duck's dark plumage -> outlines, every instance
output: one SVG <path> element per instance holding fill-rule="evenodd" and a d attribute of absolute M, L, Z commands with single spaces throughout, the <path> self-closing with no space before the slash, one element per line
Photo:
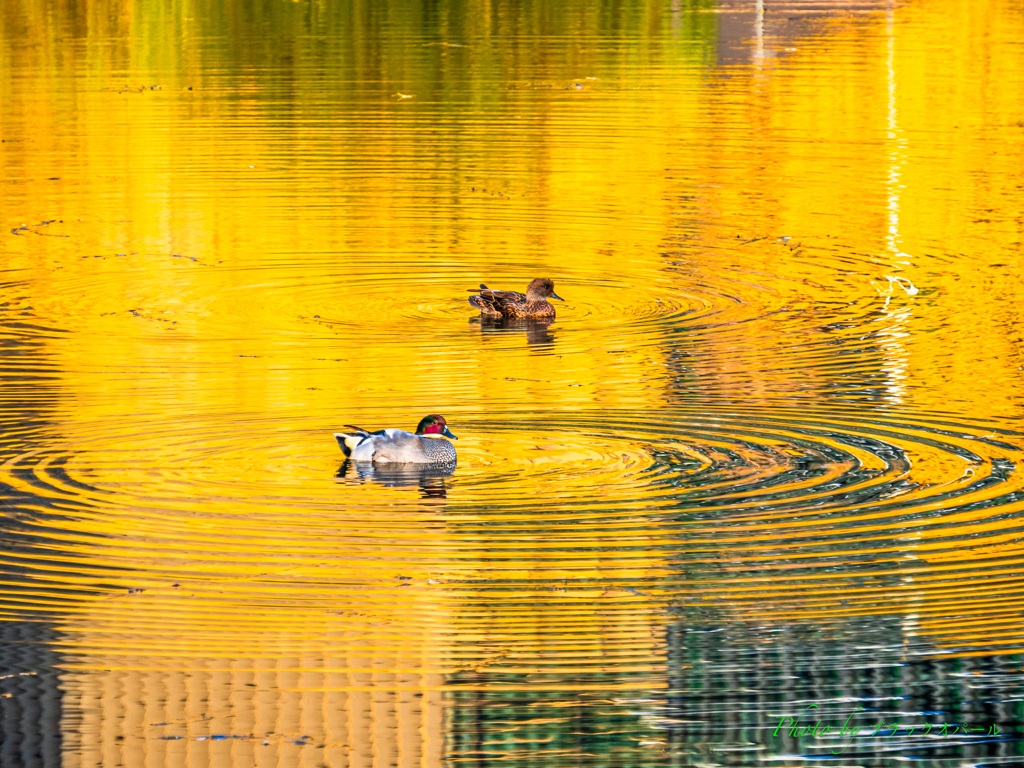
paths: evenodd
<path fill-rule="evenodd" d="M 563 300 L 554 293 L 552 280 L 545 278 L 536 278 L 529 284 L 526 294 L 512 291 L 502 291 L 489 289 L 481 283 L 479 294 L 469 297 L 468 301 L 484 315 L 492 317 L 519 318 L 555 318 L 555 308 L 547 301 L 548 297 Z"/>

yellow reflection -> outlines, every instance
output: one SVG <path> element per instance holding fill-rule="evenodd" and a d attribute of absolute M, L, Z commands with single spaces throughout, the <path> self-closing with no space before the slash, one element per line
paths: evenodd
<path fill-rule="evenodd" d="M 306 764 L 423 765 L 445 762 L 444 695 L 473 689 L 573 693 L 666 688 L 666 629 L 678 604 L 733 621 L 832 623 L 885 611 L 914 613 L 913 634 L 952 646 L 982 635 L 1000 652 L 1021 552 L 1012 546 L 1018 452 L 1007 442 L 1020 378 L 1019 224 L 1009 213 L 1020 200 L 1020 14 L 1004 1 L 963 8 L 948 0 L 903 9 L 886 2 L 855 23 L 833 19 L 792 51 L 759 1 L 748 67 L 714 68 L 716 21 L 707 4 L 662 16 L 656 3 L 628 3 L 617 17 L 530 8 L 515 35 L 486 2 L 420 31 L 398 9 L 358 6 L 343 20 L 321 2 L 258 11 L 186 4 L 173 11 L 127 1 L 109 7 L 7 3 L 0 14 L 4 254 L 3 302 L 20 320 L 3 327 L 16 377 L 4 388 L 5 423 L 27 424 L 3 449 L 1 474 L 34 525 L 35 548 L 16 561 L 34 574 L 28 590 L 12 575 L 5 619 L 30 606 L 59 613 L 68 764 Z M 398 485 L 345 473 L 330 434 L 344 425 L 408 428 L 439 411 L 459 436 L 460 468 L 442 483 Z M 474 320 L 465 291 L 481 283 L 521 291 L 532 276 L 551 276 L 567 302 L 550 328 L 493 328 Z M 805 505 L 779 512 L 770 479 L 789 472 L 783 489 Z M 972 56 L 956 25 L 978 27 L 989 55 Z M 891 480 L 891 494 L 836 501 L 835 486 L 853 494 Z"/>

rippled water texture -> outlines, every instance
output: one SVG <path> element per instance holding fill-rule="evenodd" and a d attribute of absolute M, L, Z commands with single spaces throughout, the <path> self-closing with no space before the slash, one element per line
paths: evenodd
<path fill-rule="evenodd" d="M 894 765 L 913 759 L 944 768 L 1024 763 L 1023 389 L 1024 9 L 1021 0 L 792 1 L 669 0 L 249 2 L 5 0 L 0 7 L 0 766 L 573 766 Z M 427 413 L 442 413 L 459 439 L 457 469 L 346 465 L 331 434 L 347 425 L 411 428 Z M 562 302 L 555 323 L 481 321 L 465 299 L 478 284 L 521 291 L 536 276 L 551 277 Z"/>

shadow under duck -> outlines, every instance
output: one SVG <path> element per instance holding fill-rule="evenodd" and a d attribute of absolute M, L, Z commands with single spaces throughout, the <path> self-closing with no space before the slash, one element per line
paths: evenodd
<path fill-rule="evenodd" d="M 403 463 L 355 462 L 350 459 L 345 459 L 335 476 L 339 481 L 347 483 L 373 483 L 392 488 L 418 487 L 423 498 L 447 498 L 446 479 L 454 474 L 457 465 L 455 461 L 444 463 Z"/>
<path fill-rule="evenodd" d="M 555 334 L 550 330 L 555 321 L 555 317 L 527 318 L 509 318 L 482 314 L 469 319 L 469 323 L 479 325 L 481 334 L 485 336 L 502 334 L 513 335 L 525 333 L 527 344 L 531 346 L 552 346 L 555 341 Z"/>

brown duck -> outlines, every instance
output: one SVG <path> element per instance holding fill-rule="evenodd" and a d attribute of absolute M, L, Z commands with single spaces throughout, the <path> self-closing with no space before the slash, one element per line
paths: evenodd
<path fill-rule="evenodd" d="M 552 280 L 547 278 L 535 278 L 529 285 L 525 294 L 517 292 L 492 290 L 481 284 L 479 294 L 467 298 L 470 304 L 480 310 L 483 315 L 493 317 L 520 318 L 555 318 L 555 309 L 546 299 L 553 298 L 562 301 L 554 292 Z"/>

